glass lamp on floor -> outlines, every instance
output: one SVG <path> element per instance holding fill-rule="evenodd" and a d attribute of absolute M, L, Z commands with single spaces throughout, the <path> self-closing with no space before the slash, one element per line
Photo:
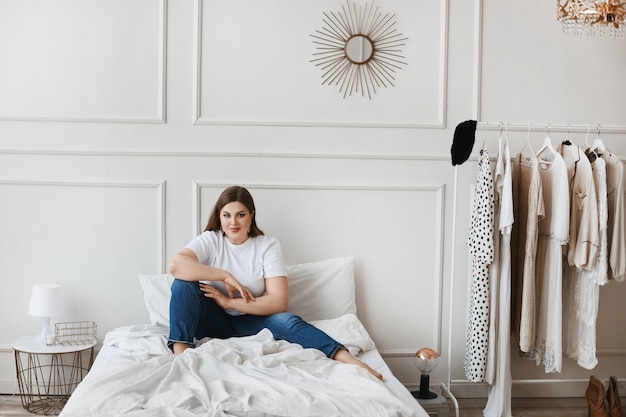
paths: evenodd
<path fill-rule="evenodd" d="M 432 348 L 425 347 L 418 350 L 415 355 L 414 361 L 415 365 L 421 372 L 419 391 L 413 391 L 411 392 L 414 397 L 420 399 L 432 399 L 437 398 L 438 395 L 429 389 L 430 372 L 436 368 L 439 360 L 439 356 Z"/>

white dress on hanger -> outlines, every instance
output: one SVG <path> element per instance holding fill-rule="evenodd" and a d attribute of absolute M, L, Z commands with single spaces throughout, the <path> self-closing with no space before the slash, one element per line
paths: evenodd
<path fill-rule="evenodd" d="M 562 157 L 556 152 L 550 152 L 550 160 L 542 159 L 540 153 L 540 173 L 543 191 L 545 210 L 545 218 L 539 222 L 539 234 L 537 247 L 536 272 L 536 292 L 537 308 L 535 342 L 533 348 L 530 352 L 530 358 L 536 360 L 537 364 L 543 364 L 546 373 L 553 372 L 561 372 L 562 362 L 562 313 L 563 245 L 568 244 L 569 232 L 569 193 L 567 167 Z"/>
<path fill-rule="evenodd" d="M 489 284 L 488 267 L 492 263 L 494 255 L 493 233 L 494 225 L 494 200 L 493 181 L 489 164 L 489 156 L 487 150 L 482 150 L 478 163 L 476 187 L 472 211 L 472 215 L 467 243 L 472 263 L 472 274 L 467 327 L 466 334 L 466 347 L 464 365 L 466 379 L 471 382 L 482 382 L 484 379 L 488 342 L 489 312 Z"/>
<path fill-rule="evenodd" d="M 496 351 L 497 339 L 497 333 L 499 318 L 498 306 L 499 300 L 499 286 L 501 271 L 501 236 L 500 225 L 502 202 L 502 196 L 504 176 L 504 165 L 502 159 L 503 155 L 502 148 L 502 138 L 500 138 L 499 147 L 499 151 L 493 175 L 494 199 L 494 213 L 493 220 L 494 224 L 493 243 L 493 259 L 491 263 L 488 267 L 489 291 L 489 316 L 487 356 L 484 381 L 491 385 L 495 382 L 496 364 L 498 355 Z M 494 229 L 497 224 L 498 229 Z"/>
<path fill-rule="evenodd" d="M 501 137 L 499 143 L 499 153 L 494 176 L 496 222 L 499 230 L 494 234 L 495 250 L 494 260 L 489 270 L 490 278 L 490 324 L 488 358 L 486 375 L 485 379 L 490 385 L 488 401 L 482 415 L 486 417 L 511 417 L 511 388 L 512 384 L 510 366 L 510 334 L 511 326 L 510 322 L 511 280 L 511 236 L 514 219 L 513 204 L 512 176 L 508 143 L 504 143 Z"/>
<path fill-rule="evenodd" d="M 604 285 L 608 283 L 609 279 L 609 275 L 608 266 L 609 262 L 608 243 L 608 198 L 606 162 L 601 158 L 597 158 L 592 164 L 592 168 L 594 180 L 594 184 L 596 189 L 596 197 L 598 201 L 599 241 L 600 246 L 597 259 L 591 270 L 589 271 L 591 280 L 598 285 Z"/>

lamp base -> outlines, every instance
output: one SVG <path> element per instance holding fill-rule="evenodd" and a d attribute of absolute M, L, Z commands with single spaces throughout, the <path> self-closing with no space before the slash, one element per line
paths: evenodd
<path fill-rule="evenodd" d="M 421 399 L 433 399 L 438 397 L 439 395 L 429 390 L 429 374 L 422 374 L 420 378 L 420 386 L 419 391 L 412 391 L 411 393 L 414 398 Z"/>
<path fill-rule="evenodd" d="M 35 340 L 42 343 L 44 345 L 48 344 L 47 343 L 47 336 L 55 333 L 51 330 L 50 320 L 51 322 L 50 317 L 41 317 L 42 325 L 42 327 L 40 333 L 33 339 Z"/>
<path fill-rule="evenodd" d="M 438 394 L 428 390 L 426 393 L 422 393 L 420 389 L 420 391 L 411 391 L 411 393 L 415 399 L 434 399 L 438 397 Z"/>

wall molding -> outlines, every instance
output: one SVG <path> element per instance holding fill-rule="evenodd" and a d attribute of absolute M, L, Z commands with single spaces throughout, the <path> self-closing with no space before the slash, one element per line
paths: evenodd
<path fill-rule="evenodd" d="M 203 20 L 202 20 L 204 4 L 207 0 L 196 0 L 194 26 L 195 34 L 194 57 L 195 63 L 194 67 L 193 106 L 193 124 L 197 125 L 240 126 L 281 126 L 304 127 L 353 127 L 412 129 L 441 129 L 446 128 L 447 120 L 447 98 L 449 39 L 449 0 L 440 0 L 440 11 L 439 15 L 441 30 L 441 38 L 439 48 L 439 63 L 441 71 L 441 80 L 438 87 L 438 120 L 430 123 L 408 123 L 404 124 L 392 123 L 343 123 L 325 122 L 293 121 L 287 122 L 275 120 L 215 120 L 202 115 L 201 99 L 202 95 L 202 65 L 203 47 L 202 40 Z"/>
<path fill-rule="evenodd" d="M 19 390 L 17 382 L 17 378 L 13 379 L 0 379 L 0 394 L 5 395 L 19 395 Z"/>
<path fill-rule="evenodd" d="M 167 63 L 168 13 L 168 0 L 158 0 L 159 4 L 159 58 L 159 69 L 158 67 L 159 77 L 158 93 L 159 100 L 157 107 L 158 109 L 154 117 L 68 117 L 16 116 L 6 116 L 0 115 L 0 121 L 33 122 L 53 122 L 76 123 L 106 123 L 117 124 L 121 123 L 140 124 L 159 124 L 166 123 L 167 103 Z"/>
<path fill-rule="evenodd" d="M 175 150 L 157 151 L 131 150 L 122 149 L 100 150 L 74 149 L 61 150 L 49 149 L 26 149 L 15 148 L 11 149 L 0 149 L 0 155 L 29 155 L 52 156 L 82 156 L 105 157 L 170 157 L 203 158 L 211 157 L 220 158 L 256 158 L 299 159 L 335 159 L 358 160 L 381 160 L 450 162 L 450 156 L 426 155 L 386 154 L 328 153 L 286 152 L 269 152 L 227 151 L 223 152 L 215 151 L 179 151 Z"/>
<path fill-rule="evenodd" d="M 588 379 L 535 379 L 531 380 L 512 380 L 511 396 L 514 398 L 549 398 L 582 397 L 589 383 Z M 451 387 L 454 395 L 458 398 L 487 398 L 489 393 L 489 385 L 485 383 L 473 383 L 461 380 L 451 380 Z"/>
<path fill-rule="evenodd" d="M 125 182 L 121 181 L 114 182 L 94 181 L 58 180 L 43 180 L 31 179 L 25 180 L 15 179 L 11 180 L 7 179 L 0 179 L 0 185 L 17 186 L 52 186 L 75 187 L 82 187 L 95 188 L 99 187 L 112 188 L 140 188 L 155 189 L 157 196 L 157 219 L 159 219 L 157 226 L 157 234 L 158 238 L 156 260 L 156 270 L 161 272 L 165 271 L 165 189 L 166 181 L 129 181 Z"/>
<path fill-rule="evenodd" d="M 474 0 L 474 25 L 473 54 L 473 67 L 474 75 L 472 89 L 472 120 L 482 121 L 483 113 L 482 91 L 483 77 L 483 40 L 484 18 L 483 10 L 484 0 Z M 529 132 L 534 131 L 549 132 L 588 133 L 590 130 L 579 127 L 571 127 L 561 121 L 562 126 L 556 126 L 556 122 L 551 124 L 545 123 L 546 127 L 539 128 L 536 126 L 508 126 L 507 131 Z M 626 125 L 613 125 L 611 126 L 600 126 L 602 134 L 617 134 L 621 135 L 626 134 Z M 500 130 L 500 126 L 485 126 L 478 129 L 493 130 Z M 591 128 L 593 132 L 598 125 L 591 124 Z M 492 119 L 491 122 L 498 122 Z M 503 120 L 499 122 L 507 122 Z"/>
<path fill-rule="evenodd" d="M 170 157 L 189 158 L 264 158 L 287 159 L 319 159 L 342 160 L 363 160 L 396 161 L 437 162 L 443 162 L 450 163 L 450 155 L 418 155 L 396 154 L 321 153 L 299 152 L 280 152 L 216 151 L 182 151 L 172 150 L 156 151 L 113 149 L 104 150 L 70 149 L 63 150 L 47 149 L 26 149 L 14 148 L 12 149 L 0 149 L 0 155 L 51 156 L 74 156 L 97 157 L 159 157 L 166 158 Z M 476 162 L 479 157 L 470 157 L 467 161 Z M 621 162 L 626 163 L 626 156 L 620 158 Z M 495 161 L 496 156 L 490 158 Z M 626 133 L 626 125 L 623 132 Z"/>
<path fill-rule="evenodd" d="M 382 357 L 390 357 L 394 358 L 403 357 L 408 357 L 413 358 L 415 351 L 408 349 L 404 349 L 388 349 L 378 350 Z M 626 357 L 626 347 L 622 348 L 615 348 L 597 349 L 596 356 L 599 357 Z M 469 382 L 462 380 L 457 380 L 457 382 Z M 2 351 L 0 347 L 0 352 Z"/>
<path fill-rule="evenodd" d="M 473 58 L 473 66 L 474 76 L 472 88 L 473 104 L 472 113 L 472 119 L 477 120 L 481 120 L 481 102 L 482 98 L 481 94 L 482 82 L 482 34 L 483 26 L 482 22 L 483 16 L 482 0 L 474 0 L 474 38 L 473 45 L 474 49 Z"/>
<path fill-rule="evenodd" d="M 406 192 L 435 192 L 437 218 L 434 220 L 438 231 L 433 242 L 436 249 L 435 272 L 437 280 L 433 296 L 433 313 L 432 334 L 435 341 L 434 349 L 439 352 L 442 346 L 442 319 L 444 275 L 443 270 L 444 256 L 445 192 L 445 184 L 430 186 L 399 186 L 391 184 L 385 185 L 366 185 L 315 183 L 262 182 L 264 183 L 240 183 L 241 186 L 251 189 L 292 190 L 300 190 L 343 191 L 370 191 L 375 192 L 379 191 Z M 201 207 L 201 193 L 203 188 L 212 188 L 223 189 L 233 184 L 209 181 L 193 180 L 192 185 L 192 203 L 193 211 L 192 215 L 193 223 L 192 237 L 196 235 L 202 230 Z M 415 351 L 408 348 L 400 348 L 402 349 L 386 350 L 382 356 L 399 357 L 414 356 Z"/>

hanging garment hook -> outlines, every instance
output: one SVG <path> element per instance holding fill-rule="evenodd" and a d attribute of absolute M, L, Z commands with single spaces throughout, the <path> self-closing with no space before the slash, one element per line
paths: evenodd
<path fill-rule="evenodd" d="M 482 156 L 483 151 L 486 149 L 486 133 L 488 129 L 488 123 L 485 123 L 483 133 L 483 144 L 480 152 Z"/>
<path fill-rule="evenodd" d="M 535 155 L 535 153 L 531 145 L 530 140 L 531 124 L 532 123 L 528 122 L 527 127 L 528 127 L 527 132 L 527 141 L 522 150 L 526 147 L 528 147 L 529 150 L 532 155 Z"/>
<path fill-rule="evenodd" d="M 601 154 L 605 153 L 606 151 L 605 145 L 600 137 L 600 124 L 598 124 L 598 136 L 595 140 L 592 147 L 595 150 L 599 150 Z"/>
<path fill-rule="evenodd" d="M 573 144 L 572 143 L 570 139 L 571 124 L 568 124 L 568 132 L 566 137 L 562 142 L 562 144 L 569 146 Z"/>
<path fill-rule="evenodd" d="M 562 144 L 569 146 L 573 144 L 572 143 L 570 139 L 571 137 L 571 124 L 568 123 L 568 129 L 566 138 L 562 141 Z"/>
<path fill-rule="evenodd" d="M 557 153 L 556 149 L 553 147 L 551 138 L 550 138 L 549 134 L 545 136 L 543 144 L 539 151 L 535 154 L 539 157 L 543 152 L 547 150 L 553 155 Z M 549 133 L 551 129 L 551 125 L 547 123 L 547 129 L 548 133 Z"/>
<path fill-rule="evenodd" d="M 505 123 L 504 129 L 505 127 L 505 141 L 508 145 L 508 127 L 509 123 L 507 120 Z"/>
<path fill-rule="evenodd" d="M 595 150 L 588 142 L 588 140 L 590 132 L 590 126 L 591 125 L 587 124 L 587 132 L 585 142 L 585 153 L 588 157 L 589 161 L 593 163 L 598 157 L 598 155 L 595 151 Z"/>

